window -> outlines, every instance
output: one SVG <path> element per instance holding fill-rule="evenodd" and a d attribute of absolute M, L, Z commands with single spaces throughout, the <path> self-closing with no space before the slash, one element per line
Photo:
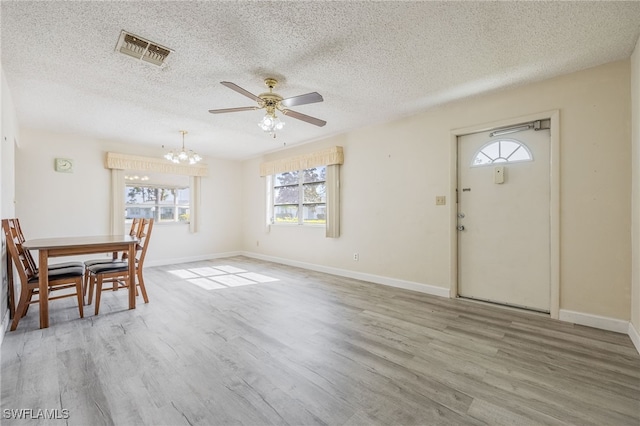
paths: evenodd
<path fill-rule="evenodd" d="M 160 223 L 175 222 L 188 223 L 190 215 L 190 188 L 187 186 L 179 186 L 171 187 L 137 183 L 126 183 L 125 188 L 125 220 L 130 220 L 134 218 L 154 218 L 155 221 Z"/>
<path fill-rule="evenodd" d="M 141 208 L 146 207 L 147 211 L 139 211 L 140 214 L 151 212 L 150 207 L 156 207 L 153 211 L 154 217 L 160 213 L 159 207 L 145 203 L 139 198 L 129 199 L 128 195 L 130 188 L 125 187 L 177 189 L 188 189 L 188 193 L 176 194 L 176 203 L 171 205 L 173 213 L 173 206 L 178 212 L 178 221 L 182 223 L 188 223 L 189 232 L 198 232 L 202 179 L 208 175 L 208 166 L 204 164 L 193 165 L 173 164 L 164 159 L 153 157 L 147 157 L 111 152 L 107 152 L 105 166 L 111 173 L 110 198 L 111 203 L 110 222 L 110 230 L 112 234 L 121 234 L 127 232 L 124 218 L 128 216 L 127 208 Z M 160 195 L 158 205 L 165 200 Z M 131 210 L 131 216 L 135 211 Z"/>
<path fill-rule="evenodd" d="M 308 169 L 281 173 L 273 176 L 272 207 L 271 223 L 279 224 L 318 225 L 326 225 L 326 166 L 321 166 Z"/>
<path fill-rule="evenodd" d="M 502 139 L 504 140 L 493 141 L 486 144 L 477 152 L 473 159 L 472 166 L 479 166 L 490 165 L 496 163 L 533 161 L 532 155 L 529 149 L 522 143 L 516 140 L 510 139 Z"/>

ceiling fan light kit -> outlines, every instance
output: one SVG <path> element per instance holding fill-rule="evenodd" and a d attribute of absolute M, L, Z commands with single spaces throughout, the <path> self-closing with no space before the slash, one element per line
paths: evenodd
<path fill-rule="evenodd" d="M 213 114 L 244 111 L 260 109 L 265 109 L 265 115 L 258 124 L 261 129 L 275 138 L 276 132 L 283 129 L 285 123 L 277 117 L 276 111 L 280 111 L 283 114 L 314 125 L 321 127 L 327 122 L 289 109 L 287 107 L 302 105 L 323 101 L 322 97 L 319 93 L 315 92 L 288 98 L 284 98 L 278 94 L 273 92 L 273 88 L 277 85 L 277 80 L 273 78 L 265 78 L 265 84 L 270 90 L 257 96 L 250 92 L 231 82 L 223 81 L 221 84 L 255 101 L 257 106 L 218 109 L 208 110 Z"/>
<path fill-rule="evenodd" d="M 257 124 L 263 131 L 272 135 L 275 139 L 276 135 L 275 132 L 283 129 L 285 122 L 281 121 L 275 114 L 271 115 L 267 112 L 265 115 Z"/>

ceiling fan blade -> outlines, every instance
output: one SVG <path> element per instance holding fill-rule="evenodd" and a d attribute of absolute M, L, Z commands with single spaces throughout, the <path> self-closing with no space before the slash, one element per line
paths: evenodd
<path fill-rule="evenodd" d="M 306 94 L 292 97 L 281 100 L 280 103 L 283 107 L 291 107 L 295 106 L 308 104 L 312 103 L 321 102 L 323 101 L 323 97 L 319 93 L 315 92 L 311 92 Z"/>
<path fill-rule="evenodd" d="M 321 127 L 326 124 L 326 121 L 313 117 L 294 111 L 286 109 L 281 110 L 283 114 L 309 123 Z"/>
<path fill-rule="evenodd" d="M 215 109 L 209 110 L 210 113 L 215 114 L 224 113 L 235 112 L 253 110 L 259 109 L 259 107 L 255 106 L 250 106 L 248 107 L 227 108 L 223 109 Z"/>
<path fill-rule="evenodd" d="M 222 81 L 221 84 L 247 97 L 257 102 L 261 102 L 262 100 L 257 96 L 248 91 L 233 83 L 232 82 Z"/>

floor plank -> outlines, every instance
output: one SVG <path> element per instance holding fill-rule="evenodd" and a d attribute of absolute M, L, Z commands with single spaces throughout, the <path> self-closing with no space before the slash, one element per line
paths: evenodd
<path fill-rule="evenodd" d="M 149 268 L 144 272 L 151 303 L 138 302 L 137 310 L 127 310 L 127 291 L 104 292 L 98 317 L 87 307 L 85 319 L 79 319 L 71 298 L 50 303 L 51 328 L 38 330 L 38 305 L 32 306 L 16 331 L 6 334 L 0 351 L 2 425 L 228 425 L 396 425 L 477 424 L 640 425 L 640 358 L 628 336 L 552 320 L 542 315 L 498 308 L 463 300 L 451 300 L 238 256 L 230 258 Z M 67 410 L 69 419 L 8 419 L 11 410 L 30 410 L 35 414 L 38 410 Z"/>

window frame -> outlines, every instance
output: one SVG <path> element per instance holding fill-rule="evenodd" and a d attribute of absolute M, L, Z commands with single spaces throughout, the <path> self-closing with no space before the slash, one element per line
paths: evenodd
<path fill-rule="evenodd" d="M 180 225 L 182 224 L 189 225 L 191 220 L 191 206 L 192 190 L 191 185 L 169 185 L 156 183 L 138 182 L 125 182 L 124 190 L 125 224 L 130 224 L 134 218 L 127 218 L 126 212 L 128 208 L 135 208 L 152 209 L 154 219 L 156 224 L 169 225 Z M 148 188 L 156 190 L 163 190 L 176 191 L 173 203 L 162 203 L 157 193 L 154 204 L 127 203 L 128 196 L 127 194 L 129 189 L 134 187 L 143 188 Z M 161 212 L 163 207 L 166 208 L 168 207 L 173 209 L 174 220 L 161 219 Z M 186 203 L 180 201 L 177 191 L 187 189 L 189 197 Z M 180 209 L 185 209 L 188 215 L 188 220 L 180 220 Z"/>
<path fill-rule="evenodd" d="M 283 172 L 268 176 L 267 183 L 267 198 L 268 216 L 267 221 L 269 225 L 291 226 L 326 227 L 327 223 L 327 193 L 328 189 L 327 176 L 328 166 L 323 165 L 301 169 Z M 287 187 L 297 187 L 298 199 L 298 203 L 282 203 L 276 204 L 275 199 L 278 188 L 284 188 Z M 325 194 L 324 198 L 324 202 L 304 202 L 305 187 L 314 186 L 319 184 L 324 185 Z M 280 206 L 295 206 L 297 209 L 297 221 L 293 221 L 289 222 L 276 220 L 276 208 Z M 304 219 L 304 209 L 309 206 L 324 206 L 324 221 L 310 222 Z M 304 182 L 305 172 L 313 169 L 324 169 L 324 179 L 308 182 Z M 280 185 L 276 183 L 276 177 L 285 173 L 297 173 L 297 183 L 284 184 Z"/>
<path fill-rule="evenodd" d="M 519 140 L 511 138 L 497 138 L 489 141 L 482 145 L 474 154 L 471 161 L 471 167 L 484 167 L 505 164 L 525 163 L 534 161 L 534 157 L 533 154 L 527 145 L 523 142 Z M 507 142 L 516 144 L 518 147 L 512 151 L 507 157 L 502 157 L 501 146 L 502 142 Z M 499 156 L 494 158 L 490 157 L 485 151 L 488 147 L 495 145 L 498 144 Z M 527 154 L 529 158 L 516 160 L 510 160 L 510 157 L 520 149 L 523 149 Z M 476 163 L 476 160 L 481 154 L 491 161 L 485 163 Z M 495 161 L 500 159 L 504 159 L 504 161 Z"/>

